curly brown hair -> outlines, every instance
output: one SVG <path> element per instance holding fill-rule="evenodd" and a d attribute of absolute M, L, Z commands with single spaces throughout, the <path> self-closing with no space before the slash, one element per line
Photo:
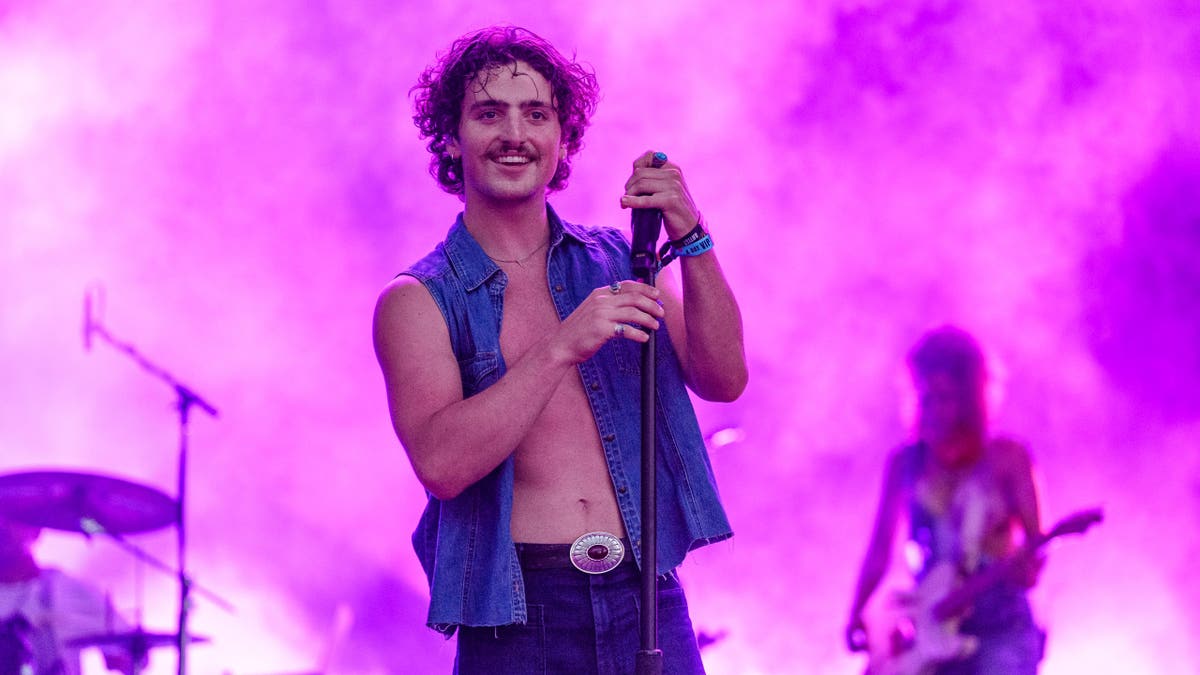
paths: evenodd
<path fill-rule="evenodd" d="M 453 159 L 447 152 L 448 141 L 457 137 L 466 87 L 480 71 L 525 61 L 550 83 L 562 133 L 562 142 L 568 148 L 547 188 L 552 192 L 565 188 L 571 171 L 570 159 L 582 146 L 583 135 L 595 110 L 599 91 L 595 74 L 583 65 L 565 58 L 547 41 L 526 29 L 513 26 L 492 26 L 460 37 L 438 61 L 423 72 L 410 92 L 415 94 L 414 121 L 431 154 L 430 171 L 444 191 L 461 196 L 464 191 L 461 159 Z"/>

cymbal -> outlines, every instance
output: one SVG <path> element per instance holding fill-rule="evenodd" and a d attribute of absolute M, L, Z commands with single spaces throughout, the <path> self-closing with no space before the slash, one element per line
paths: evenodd
<path fill-rule="evenodd" d="M 156 489 L 119 478 L 99 474 L 62 471 L 33 471 L 0 475 L 0 515 L 29 525 L 73 532 L 85 532 L 82 524 L 85 519 L 93 519 L 108 532 L 118 534 L 145 532 L 165 527 L 176 520 L 177 509 L 175 500 Z"/>
<path fill-rule="evenodd" d="M 174 646 L 177 642 L 177 633 L 155 633 L 135 630 L 117 633 L 102 633 L 85 635 L 64 641 L 65 646 L 78 648 L 91 647 L 120 647 L 130 651 L 136 651 L 168 646 Z M 189 644 L 209 642 L 211 638 L 189 634 L 188 639 Z"/>

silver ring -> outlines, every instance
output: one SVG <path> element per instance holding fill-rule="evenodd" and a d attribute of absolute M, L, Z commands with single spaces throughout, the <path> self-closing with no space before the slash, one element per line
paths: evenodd
<path fill-rule="evenodd" d="M 587 533 L 576 539 L 571 546 L 570 558 L 573 565 L 579 570 L 588 574 L 602 574 L 610 571 L 618 566 L 625 556 L 625 548 L 619 538 L 612 534 L 605 532 L 597 531 Z"/>
<path fill-rule="evenodd" d="M 625 324 L 617 323 L 614 327 L 614 334 L 617 336 L 623 336 L 625 331 Z"/>
<path fill-rule="evenodd" d="M 611 293 L 615 295 L 619 293 L 621 289 L 620 282 L 616 281 L 609 285 L 609 289 Z"/>

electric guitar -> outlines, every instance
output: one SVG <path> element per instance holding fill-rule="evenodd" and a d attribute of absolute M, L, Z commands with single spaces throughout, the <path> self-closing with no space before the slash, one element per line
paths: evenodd
<path fill-rule="evenodd" d="M 1103 520 L 1103 509 L 1095 508 L 1074 513 L 1059 521 L 1051 530 L 1022 547 L 1020 551 L 964 579 L 960 579 L 959 571 L 952 562 L 944 561 L 931 568 L 911 593 L 906 593 L 901 601 L 911 623 L 911 634 L 903 639 L 892 638 L 889 650 L 872 655 L 867 671 L 868 675 L 929 675 L 939 664 L 969 657 L 979 647 L 975 636 L 959 634 L 958 630 L 963 618 L 980 594 L 1007 578 L 1024 558 L 1031 556 L 1051 540 L 1065 535 L 1082 534 Z"/>

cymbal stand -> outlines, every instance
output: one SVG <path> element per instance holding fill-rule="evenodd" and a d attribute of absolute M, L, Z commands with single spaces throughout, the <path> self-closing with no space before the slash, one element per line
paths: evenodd
<path fill-rule="evenodd" d="M 186 572 L 186 521 L 185 517 L 189 411 L 195 405 L 214 418 L 218 417 L 218 410 L 168 372 L 143 356 L 133 345 L 116 339 L 92 314 L 92 296 L 90 288 L 85 294 L 83 338 L 85 349 L 90 350 L 92 336 L 98 336 L 117 350 L 123 352 L 138 364 L 142 369 L 169 384 L 176 391 L 180 425 L 180 435 L 178 459 L 177 516 L 176 520 L 177 542 L 177 567 L 179 590 L 178 628 L 177 637 L 178 675 L 186 675 L 186 653 L 188 641 L 187 624 L 190 611 L 190 595 L 192 583 Z"/>
<path fill-rule="evenodd" d="M 87 536 L 100 535 L 112 541 L 120 548 L 138 560 L 160 571 L 177 577 L 177 570 L 168 564 L 137 545 L 131 542 L 120 534 L 106 530 L 100 523 L 91 518 L 82 518 L 80 524 L 80 529 Z M 201 585 L 189 577 L 189 586 L 195 592 L 207 598 L 216 605 L 232 614 L 236 613 L 236 608 L 232 603 L 213 591 Z"/>

